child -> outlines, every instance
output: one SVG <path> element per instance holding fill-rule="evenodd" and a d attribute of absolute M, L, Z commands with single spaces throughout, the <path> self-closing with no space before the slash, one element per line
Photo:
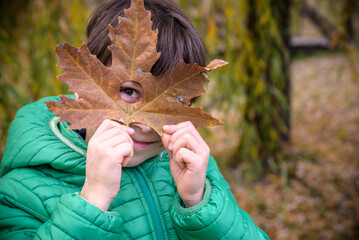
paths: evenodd
<path fill-rule="evenodd" d="M 255 226 L 250 216 L 238 207 L 227 183 L 219 171 L 215 161 L 209 154 L 209 148 L 190 121 L 164 127 L 162 138 L 146 124 L 133 123 L 128 127 L 110 120 L 105 120 L 94 133 L 67 130 L 68 123 L 61 123 L 47 108 L 44 101 L 59 100 L 59 97 L 49 97 L 28 105 L 20 109 L 9 130 L 9 136 L 1 166 L 0 195 L 0 239 L 269 239 L 265 233 Z M 154 29 L 159 29 L 157 50 L 163 54 L 150 71 L 156 76 L 161 75 L 183 59 L 188 63 L 194 62 L 204 66 L 206 53 L 204 45 L 198 33 L 184 13 L 170 0 L 145 0 L 145 7 L 150 10 Z M 91 53 L 95 54 L 106 66 L 111 64 L 111 54 L 107 48 L 110 44 L 108 33 L 108 23 L 117 28 L 117 15 L 123 15 L 123 9 L 130 7 L 130 0 L 112 0 L 104 4 L 94 12 L 87 28 L 88 44 Z M 138 100 L 139 92 L 135 84 L 129 83 L 120 92 L 123 99 L 130 102 Z"/>

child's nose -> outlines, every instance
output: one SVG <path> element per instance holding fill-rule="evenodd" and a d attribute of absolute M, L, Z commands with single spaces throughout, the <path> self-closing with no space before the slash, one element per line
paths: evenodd
<path fill-rule="evenodd" d="M 148 133 L 152 131 L 152 129 L 149 125 L 145 124 L 141 124 L 137 123 L 133 125 L 135 126 L 133 127 L 137 127 L 142 133 Z"/>
<path fill-rule="evenodd" d="M 141 127 L 143 133 L 147 133 L 152 131 L 152 128 L 148 125 L 142 124 Z"/>

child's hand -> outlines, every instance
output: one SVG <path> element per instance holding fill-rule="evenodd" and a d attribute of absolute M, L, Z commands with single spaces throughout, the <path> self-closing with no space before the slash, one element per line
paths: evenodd
<path fill-rule="evenodd" d="M 203 198 L 205 187 L 206 174 L 209 156 L 209 148 L 191 122 L 183 122 L 176 125 L 168 125 L 163 127 L 162 142 L 170 156 L 170 165 L 172 176 L 176 184 L 180 196 L 184 204 L 188 207 L 198 204 Z"/>
<path fill-rule="evenodd" d="M 122 166 L 126 166 L 126 165 L 133 155 L 133 142 L 130 136 L 134 133 L 133 129 L 110 120 L 105 120 L 99 127 L 89 141 L 88 146 L 86 164 L 86 179 L 80 195 L 96 206 L 106 211 L 114 198 L 117 194 L 120 188 L 121 175 L 122 171 Z"/>

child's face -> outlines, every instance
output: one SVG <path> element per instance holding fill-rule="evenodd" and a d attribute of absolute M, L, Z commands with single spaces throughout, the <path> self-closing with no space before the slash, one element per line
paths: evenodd
<path fill-rule="evenodd" d="M 160 136 L 149 126 L 145 124 L 133 123 L 129 126 L 135 130 L 135 132 L 131 137 L 133 141 L 134 155 L 127 165 L 127 167 L 132 167 L 138 165 L 147 159 L 156 155 L 164 150 L 164 147 L 161 140 Z M 120 92 L 122 99 L 129 103 L 134 103 L 140 100 L 141 96 L 143 96 L 143 89 L 138 83 L 134 82 L 126 82 L 121 86 Z"/>
<path fill-rule="evenodd" d="M 164 149 L 160 136 L 149 126 L 145 124 L 135 123 L 129 126 L 135 130 L 134 135 L 131 135 L 133 142 L 134 155 L 126 166 L 127 167 L 131 167 L 136 166 L 148 159 L 163 151 Z"/>

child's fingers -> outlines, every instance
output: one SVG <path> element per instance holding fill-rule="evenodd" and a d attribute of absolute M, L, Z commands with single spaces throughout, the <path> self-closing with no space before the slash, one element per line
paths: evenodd
<path fill-rule="evenodd" d="M 114 129 L 115 128 L 115 129 L 121 131 L 119 132 L 123 132 L 123 131 L 127 133 L 129 135 L 135 134 L 134 133 L 134 129 L 123 124 L 115 122 L 116 126 L 115 124 L 115 127 L 110 129 L 106 130 L 107 132 L 109 131 L 113 131 Z"/>
<path fill-rule="evenodd" d="M 134 153 L 133 150 L 133 144 L 129 142 L 125 142 L 113 148 L 113 156 L 115 157 L 115 161 L 119 161 L 118 164 L 122 164 L 124 160 L 125 161 L 127 157 L 128 158 L 127 161 L 132 158 Z"/>
<path fill-rule="evenodd" d="M 120 127 L 121 128 L 125 131 L 130 135 L 131 135 L 135 132 L 134 131 L 133 129 L 121 124 L 117 122 L 112 120 L 106 119 L 101 124 L 97 129 L 92 137 L 100 135 L 106 131 L 111 130 L 111 129 Z"/>
<path fill-rule="evenodd" d="M 164 125 L 163 127 L 163 131 L 168 134 L 172 134 L 177 130 L 177 126 L 175 125 Z"/>
<path fill-rule="evenodd" d="M 134 129 L 130 127 L 125 126 L 124 130 L 130 135 L 130 136 L 134 134 Z"/>
<path fill-rule="evenodd" d="M 180 138 L 178 138 L 178 140 L 173 142 L 173 153 L 175 157 L 180 148 L 185 148 L 196 153 L 200 153 L 201 149 L 199 144 L 197 140 L 191 134 L 187 133 L 186 133 Z M 171 142 L 172 144 L 172 140 L 171 138 Z"/>
<path fill-rule="evenodd" d="M 170 159 L 174 158 L 173 157 L 172 148 L 173 147 L 169 145 L 170 141 L 171 135 L 168 134 L 164 132 L 163 133 L 161 137 L 161 138 L 163 145 L 167 151 Z"/>
<path fill-rule="evenodd" d="M 180 156 L 176 158 L 171 157 L 170 160 L 171 165 L 174 164 L 176 165 L 182 170 L 186 168 L 186 165 L 182 158 L 180 158 Z"/>
<path fill-rule="evenodd" d="M 105 119 L 100 125 L 95 132 L 93 136 L 95 136 L 99 135 L 105 131 L 112 128 L 116 127 L 119 123 L 112 121 L 108 119 Z"/>
<path fill-rule="evenodd" d="M 131 157 L 125 157 L 122 163 L 122 167 L 126 167 L 129 162 L 132 158 L 134 156 L 129 156 Z"/>
<path fill-rule="evenodd" d="M 202 146 L 206 146 L 207 145 L 198 132 L 197 129 L 195 129 L 193 125 L 186 125 L 178 129 L 171 137 L 171 141 L 172 143 L 177 141 L 182 138 L 185 134 L 191 134 L 197 141 L 198 145 Z"/>
<path fill-rule="evenodd" d="M 196 159 L 196 154 L 190 150 L 186 148 L 180 148 L 177 152 L 173 159 L 182 169 L 189 166 L 194 163 L 190 160 L 192 159 Z"/>
<path fill-rule="evenodd" d="M 128 142 L 132 144 L 133 144 L 133 141 L 130 136 L 126 133 L 122 133 L 114 136 L 100 143 L 102 145 L 106 147 L 115 147 L 123 143 Z"/>
<path fill-rule="evenodd" d="M 167 151 L 169 147 L 169 143 L 170 141 L 171 135 L 166 133 L 167 132 L 163 132 L 162 136 L 161 137 L 162 142 L 164 147 L 165 147 L 165 148 Z"/>
<path fill-rule="evenodd" d="M 110 140 L 116 137 L 116 136 L 123 135 L 127 136 L 128 139 L 131 140 L 130 136 L 131 135 L 127 133 L 131 131 L 125 126 L 120 125 L 109 129 L 108 129 L 100 134 L 97 134 L 99 135 L 91 137 L 97 142 L 101 142 Z"/>

